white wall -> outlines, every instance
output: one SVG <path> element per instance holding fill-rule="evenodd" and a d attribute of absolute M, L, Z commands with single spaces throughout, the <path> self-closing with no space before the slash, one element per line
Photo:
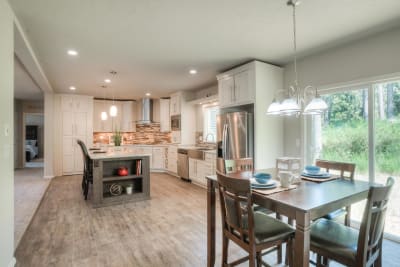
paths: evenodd
<path fill-rule="evenodd" d="M 56 146 L 54 142 L 56 133 L 55 128 L 54 116 L 55 112 L 54 107 L 54 94 L 46 92 L 44 95 L 44 134 L 45 138 L 44 143 L 44 178 L 49 179 L 53 178 L 55 176 L 54 167 L 55 163 L 54 162 L 54 157 L 56 154 L 55 149 L 56 151 Z M 62 160 L 56 160 L 60 162 Z M 61 127 L 56 127 L 59 128 Z"/>
<path fill-rule="evenodd" d="M 329 50 L 315 55 L 304 58 L 298 62 L 299 82 L 301 86 L 311 85 L 319 87 L 328 87 L 334 84 L 344 83 L 367 78 L 400 72 L 400 28 L 396 28 L 388 31 Z M 285 119 L 285 155 L 290 156 L 301 156 L 301 147 L 296 145 L 296 139 L 301 140 L 302 126 L 301 119 L 291 118 Z M 285 67 L 284 80 L 285 88 L 293 82 L 293 66 L 291 64 Z"/>
<path fill-rule="evenodd" d="M 0 90 L 1 94 L 0 101 L 0 166 L 1 173 L 0 180 L 0 261 L 0 266 L 13 266 L 14 238 L 14 210 L 13 161 L 13 107 L 14 99 L 13 101 L 14 59 L 13 26 L 14 15 L 6 0 L 0 0 L 0 34 L 1 38 L 0 45 Z"/>

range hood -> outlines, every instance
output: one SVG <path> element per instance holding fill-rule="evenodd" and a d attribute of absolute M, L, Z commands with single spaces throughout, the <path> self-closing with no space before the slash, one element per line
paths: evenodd
<path fill-rule="evenodd" d="M 138 111 L 139 119 L 137 122 L 137 123 L 142 124 L 149 124 L 153 122 L 153 102 L 151 98 L 143 98 L 138 101 Z"/>

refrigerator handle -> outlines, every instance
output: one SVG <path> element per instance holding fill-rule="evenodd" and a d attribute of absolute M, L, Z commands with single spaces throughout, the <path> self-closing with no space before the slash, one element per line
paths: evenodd
<path fill-rule="evenodd" d="M 228 125 L 226 124 L 224 124 L 222 136 L 222 156 L 224 160 L 226 158 L 227 150 L 227 135 Z"/>

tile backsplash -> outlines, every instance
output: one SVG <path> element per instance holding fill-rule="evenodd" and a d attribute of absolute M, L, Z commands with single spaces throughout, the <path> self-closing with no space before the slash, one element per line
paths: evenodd
<path fill-rule="evenodd" d="M 171 132 L 160 132 L 160 123 L 152 123 L 150 124 L 136 124 L 136 132 L 126 132 L 122 133 L 122 144 L 166 144 L 171 143 Z M 94 132 L 93 135 L 93 142 L 95 143 L 110 144 L 112 141 L 113 132 Z"/>

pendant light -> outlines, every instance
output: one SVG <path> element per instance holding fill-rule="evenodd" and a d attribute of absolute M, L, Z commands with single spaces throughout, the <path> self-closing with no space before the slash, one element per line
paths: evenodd
<path fill-rule="evenodd" d="M 110 107 L 109 113 L 111 117 L 116 117 L 118 113 L 118 112 L 117 108 L 115 104 L 114 91 L 114 87 L 112 87 L 113 102 L 111 106 Z M 111 73 L 113 77 L 116 77 L 114 76 L 118 73 L 115 71 L 110 71 L 110 75 Z M 112 79 L 115 80 L 114 78 Z"/>
<path fill-rule="evenodd" d="M 108 115 L 106 111 L 105 112 L 106 108 L 106 97 L 105 99 L 106 95 L 106 90 L 107 86 L 104 85 L 100 87 L 104 88 L 103 89 L 104 94 L 102 95 L 104 96 L 103 100 L 104 98 L 103 103 L 103 111 L 101 113 L 101 120 L 104 121 L 108 119 Z"/>
<path fill-rule="evenodd" d="M 300 114 L 309 115 L 315 115 L 322 114 L 328 107 L 324 100 L 318 95 L 317 89 L 315 89 L 315 95 L 302 112 L 302 106 L 305 105 L 309 92 L 314 88 L 311 86 L 307 86 L 303 89 L 300 88 L 298 84 L 297 59 L 296 25 L 296 6 L 300 4 L 300 0 L 288 0 L 287 5 L 293 7 L 293 37 L 294 59 L 294 85 L 290 86 L 288 90 L 277 90 L 276 95 L 283 95 L 284 97 L 283 101 L 281 102 L 278 101 L 278 97 L 276 96 L 273 101 L 269 106 L 266 114 L 269 115 L 293 116 L 294 115 L 299 116 Z"/>

